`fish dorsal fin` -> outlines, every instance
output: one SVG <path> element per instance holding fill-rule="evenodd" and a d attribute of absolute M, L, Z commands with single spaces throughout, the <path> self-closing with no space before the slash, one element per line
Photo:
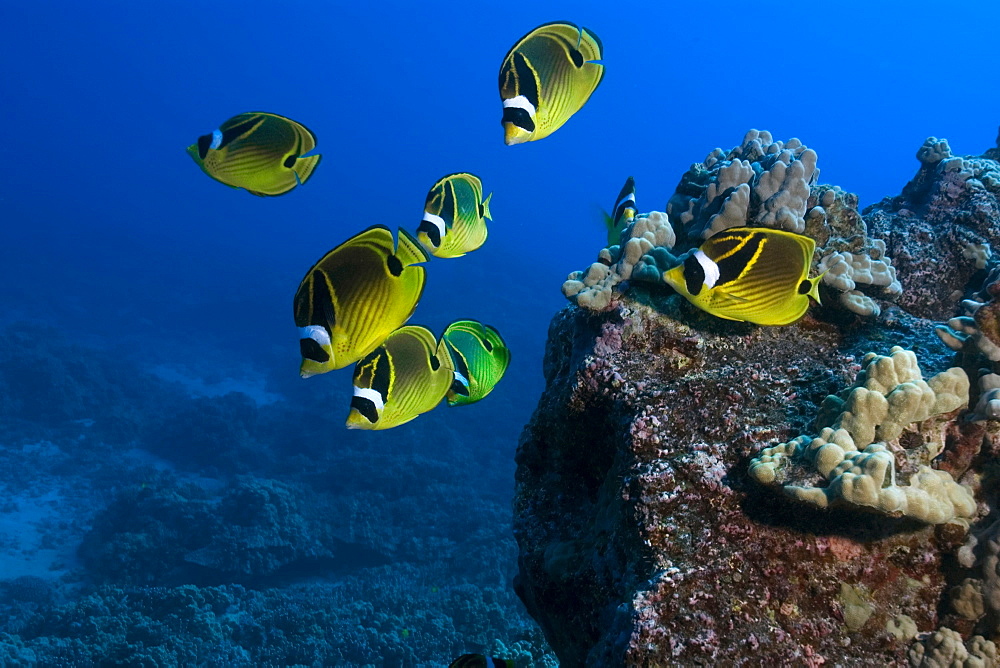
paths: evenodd
<path fill-rule="evenodd" d="M 429 256 L 414 236 L 401 227 L 398 231 L 398 237 L 395 255 L 404 267 L 414 264 L 426 262 L 429 260 Z"/>

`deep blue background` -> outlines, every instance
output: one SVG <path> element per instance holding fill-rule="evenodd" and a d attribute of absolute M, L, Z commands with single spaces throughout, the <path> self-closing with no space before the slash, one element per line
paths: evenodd
<path fill-rule="evenodd" d="M 493 397 L 458 414 L 440 409 L 395 432 L 399 436 L 453 425 L 446 438 L 472 443 L 487 432 L 505 460 L 542 387 L 541 358 L 548 318 L 565 303 L 559 288 L 567 273 L 591 263 L 604 238 L 599 209 L 610 207 L 626 175 L 635 175 L 640 210 L 662 209 L 683 172 L 715 147 L 732 148 L 749 128 L 769 129 L 777 139 L 799 138 L 818 152 L 822 180 L 858 193 L 863 206 L 898 192 L 918 167 L 913 155 L 928 135 L 948 137 L 956 154 L 978 154 L 993 145 L 1000 119 L 1000 68 L 994 60 L 1000 9 L 996 2 L 712 2 L 380 3 L 373 12 L 342 2 L 105 2 L 0 2 L 3 140 L 0 179 L 0 312 L 4 320 L 26 317 L 50 320 L 71 337 L 100 343 L 152 364 L 189 366 L 213 375 L 258 366 L 271 377 L 274 392 L 308 391 L 312 384 L 336 383 L 343 387 L 343 404 L 329 407 L 347 416 L 349 370 L 302 382 L 290 300 L 302 275 L 321 254 L 371 223 L 416 228 L 428 186 L 445 173 L 472 170 L 494 194 L 489 240 L 483 248 L 461 259 L 430 261 L 427 290 L 413 321 L 439 329 L 457 317 L 479 318 L 500 328 L 513 349 L 513 367 Z M 559 131 L 543 141 L 512 147 L 503 146 L 496 78 L 502 56 L 517 38 L 538 24 L 561 18 L 594 29 L 605 45 L 607 75 L 589 103 Z M 283 197 L 263 200 L 223 186 L 204 176 L 183 149 L 230 116 L 248 110 L 274 111 L 302 122 L 316 133 L 324 160 L 310 182 Z"/>

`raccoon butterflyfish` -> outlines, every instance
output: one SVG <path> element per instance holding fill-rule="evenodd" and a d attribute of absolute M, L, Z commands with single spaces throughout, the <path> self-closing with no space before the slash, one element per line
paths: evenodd
<path fill-rule="evenodd" d="M 499 86 L 503 107 L 502 124 L 504 128 L 506 145 L 512 145 L 544 138 L 559 128 L 575 113 L 580 110 L 600 83 L 604 73 L 604 65 L 594 62 L 603 58 L 603 48 L 597 34 L 568 22 L 553 22 L 539 26 L 520 39 L 505 56 L 499 74 Z"/>
<path fill-rule="evenodd" d="M 722 318 L 772 326 L 791 324 L 808 310 L 810 297 L 820 304 L 818 288 L 821 277 L 808 278 L 815 246 L 812 238 L 777 229 L 737 227 L 724 230 L 706 240 L 698 249 L 681 256 L 679 265 L 663 273 L 663 279 L 693 304 L 709 313 Z"/>
<path fill-rule="evenodd" d="M 216 180 L 234 188 L 242 188 L 257 196 L 276 196 L 284 194 L 309 179 L 321 159 L 320 155 L 304 156 L 316 147 L 316 139 L 312 132 L 300 123 L 276 114 L 261 112 L 250 112 L 237 115 L 225 122 L 213 133 L 201 136 L 196 143 L 188 147 L 187 151 L 204 172 Z"/>
<path fill-rule="evenodd" d="M 605 220 L 608 230 L 608 245 L 612 246 L 620 243 L 621 232 L 632 222 L 637 212 L 636 204 L 634 179 L 630 175 L 619 193 L 612 216 L 605 215 Z"/>
<path fill-rule="evenodd" d="M 429 329 L 416 325 L 407 325 L 395 330 L 374 350 L 357 363 L 354 372 L 354 394 L 346 424 L 349 429 L 383 430 L 403 424 L 432 409 L 444 398 L 453 380 L 453 365 L 443 338 L 439 341 Z"/>
<path fill-rule="evenodd" d="M 482 246 L 487 237 L 486 219 L 491 219 L 489 204 L 492 193 L 483 200 L 483 189 L 481 179 L 469 173 L 457 173 L 443 177 L 432 186 L 427 195 L 424 215 L 417 229 L 417 239 L 434 256 L 445 258 L 459 257 Z"/>
<path fill-rule="evenodd" d="M 451 356 L 454 368 L 454 380 L 447 394 L 449 406 L 469 404 L 480 400 L 490 393 L 503 376 L 509 364 L 511 354 L 499 332 L 493 327 L 474 320 L 458 320 L 450 324 L 446 329 L 443 336 Z"/>
<path fill-rule="evenodd" d="M 301 376 L 307 377 L 350 365 L 371 352 L 411 316 L 423 292 L 425 281 L 425 268 L 415 265 L 430 259 L 417 241 L 403 229 L 399 230 L 397 243 L 388 227 L 375 225 L 354 236 L 327 253 L 308 271 L 297 289 L 293 303 L 295 323 L 300 328 Z"/>
<path fill-rule="evenodd" d="M 470 654 L 462 655 L 449 664 L 449 668 L 514 668 L 515 664 L 513 660 L 506 660 L 492 657 L 488 657 L 482 654 Z"/>

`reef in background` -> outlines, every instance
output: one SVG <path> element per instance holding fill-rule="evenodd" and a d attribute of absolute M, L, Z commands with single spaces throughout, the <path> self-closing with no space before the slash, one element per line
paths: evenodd
<path fill-rule="evenodd" d="M 488 413 L 474 411 L 440 419 L 438 428 L 411 430 L 406 438 L 373 442 L 367 432 L 345 432 L 335 385 L 303 382 L 284 367 L 272 371 L 282 392 L 272 402 L 257 402 L 242 392 L 195 397 L 183 386 L 163 379 L 120 355 L 76 344 L 55 329 L 24 323 L 0 330 L 0 586 L 0 666 L 76 666 L 445 665 L 464 652 L 486 652 L 534 665 L 555 665 L 543 638 L 510 588 L 516 559 L 509 508 L 511 463 Z M 179 357 L 206 372 L 227 369 L 189 351 Z M 482 448 L 470 448 L 460 435 L 489 424 Z"/>
<path fill-rule="evenodd" d="M 989 352 L 1000 347 L 992 305 L 997 289 L 988 248 L 1000 241 L 1000 145 L 981 157 L 952 158 L 946 142 L 930 138 L 919 151 L 920 171 L 901 193 L 859 213 L 856 196 L 817 182 L 816 155 L 796 141 L 772 142 L 768 134 L 753 132 L 729 154 L 717 150 L 685 175 L 664 214 L 641 215 L 589 269 L 572 275 L 562 289 L 574 302 L 552 320 L 545 360 L 546 389 L 521 438 L 517 458 L 514 532 L 519 546 L 518 592 L 564 665 L 686 665 L 725 662 L 785 665 L 959 665 L 995 665 L 1000 634 L 996 467 L 1000 430 L 1000 369 Z M 657 280 L 670 253 L 694 246 L 714 230 L 745 224 L 779 227 L 815 237 L 819 270 L 828 269 L 821 306 L 791 327 L 770 328 L 719 320 L 698 310 Z M 960 307 L 979 315 L 941 325 L 963 304 L 962 296 L 975 297 Z"/>

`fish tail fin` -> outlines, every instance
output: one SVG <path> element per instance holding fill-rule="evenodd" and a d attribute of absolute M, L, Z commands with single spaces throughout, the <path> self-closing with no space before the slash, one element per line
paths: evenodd
<path fill-rule="evenodd" d="M 822 272 L 824 273 L 819 276 L 815 277 L 814 279 L 810 279 L 812 287 L 808 294 L 818 305 L 822 305 L 819 292 L 819 287 L 820 283 L 824 276 L 825 276 L 826 272 Z"/>
<path fill-rule="evenodd" d="M 602 210 L 602 213 L 605 225 L 607 229 L 607 239 L 609 247 L 618 244 L 620 240 L 620 230 L 616 228 L 615 220 L 607 212 Z"/>
<path fill-rule="evenodd" d="M 491 192 L 485 199 L 482 203 L 483 213 L 483 217 L 487 219 L 492 220 L 489 205 L 493 193 Z"/>
<path fill-rule="evenodd" d="M 294 171 L 299 184 L 304 184 L 310 177 L 320 161 L 321 155 L 316 155 L 302 157 L 296 158 Z"/>
<path fill-rule="evenodd" d="M 399 228 L 397 238 L 396 256 L 402 264 L 404 266 L 426 262 L 429 260 L 429 256 L 417 239 L 403 228 Z"/>

